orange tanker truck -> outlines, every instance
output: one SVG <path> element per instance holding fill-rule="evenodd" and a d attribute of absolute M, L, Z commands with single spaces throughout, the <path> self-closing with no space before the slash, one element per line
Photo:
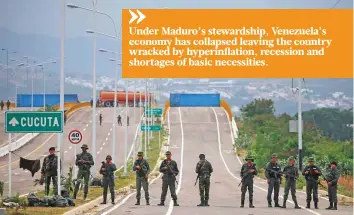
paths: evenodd
<path fill-rule="evenodd" d="M 101 104 L 106 107 L 110 107 L 114 106 L 114 96 L 115 92 L 113 91 L 100 91 L 99 100 Z M 118 104 L 125 104 L 126 100 L 126 93 L 123 91 L 117 91 L 117 100 Z M 140 98 L 141 100 L 141 102 L 145 102 L 145 93 L 143 92 L 136 92 L 135 95 L 135 101 L 138 107 L 140 103 Z M 134 102 L 134 92 L 128 92 L 128 105 L 133 106 Z M 151 98 L 151 94 L 149 94 L 148 97 L 149 101 Z"/>

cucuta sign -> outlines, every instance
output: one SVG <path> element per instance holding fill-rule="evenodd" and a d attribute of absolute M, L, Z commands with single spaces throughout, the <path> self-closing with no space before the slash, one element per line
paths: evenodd
<path fill-rule="evenodd" d="M 8 133 L 63 133 L 63 112 L 60 111 L 56 112 L 31 112 L 33 111 L 21 112 L 14 111 L 12 112 L 9 111 L 5 113 L 5 132 Z"/>

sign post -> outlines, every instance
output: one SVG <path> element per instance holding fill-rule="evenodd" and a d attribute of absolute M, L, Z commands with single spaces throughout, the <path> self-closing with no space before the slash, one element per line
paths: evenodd
<path fill-rule="evenodd" d="M 5 111 L 5 132 L 8 133 L 8 138 L 9 146 L 8 144 L 9 154 L 9 162 L 8 167 L 9 167 L 8 171 L 9 177 L 9 189 L 8 194 L 10 198 L 12 194 L 11 192 L 12 186 L 12 167 L 11 163 L 12 147 L 11 134 L 14 133 L 63 133 L 63 111 L 51 112 L 37 112 L 27 111 L 23 112 L 11 111 Z"/>
<path fill-rule="evenodd" d="M 76 160 L 77 148 L 77 144 L 79 144 L 82 140 L 82 133 L 80 131 L 76 130 L 71 130 L 73 131 L 69 132 L 68 138 L 70 142 L 70 143 L 74 144 L 74 160 Z M 74 166 L 74 173 L 75 177 L 74 175 L 75 178 L 77 174 L 77 168 L 75 164 Z"/>

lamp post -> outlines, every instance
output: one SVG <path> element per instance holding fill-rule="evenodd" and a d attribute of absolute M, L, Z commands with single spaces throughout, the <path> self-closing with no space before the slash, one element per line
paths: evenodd
<path fill-rule="evenodd" d="M 18 52 L 12 51 L 7 50 L 9 49 L 2 48 L 1 50 L 6 52 L 6 61 L 7 67 L 8 69 L 9 61 L 8 63 L 9 59 L 9 53 L 15 54 Z M 6 88 L 8 91 L 9 87 L 8 89 L 9 85 L 8 87 L 9 79 L 8 81 L 9 77 L 9 72 L 7 69 L 7 82 L 6 86 L 7 86 Z"/>
<path fill-rule="evenodd" d="M 94 35 L 93 55 L 93 82 L 93 98 L 95 101 L 95 105 L 93 105 L 92 122 L 93 123 L 92 128 L 93 129 L 92 134 L 92 139 L 93 151 L 96 151 L 96 116 L 95 118 L 96 112 L 96 36 L 95 36 L 97 32 L 93 31 L 89 32 L 87 30 L 87 33 L 93 33 Z M 116 26 L 114 21 L 112 17 L 106 13 L 102 12 L 96 10 L 96 1 L 93 1 L 93 8 L 95 9 L 91 9 L 76 5 L 72 4 L 67 4 L 67 8 L 68 7 L 72 9 L 80 9 L 88 11 L 106 16 L 111 19 L 113 23 L 115 28 L 116 34 L 117 36 Z M 96 155 L 96 153 L 93 153 L 93 158 L 95 161 Z M 96 161 L 94 166 L 95 172 L 96 170 Z M 117 132 L 115 131 L 115 129 L 113 133 Z M 118 36 L 115 37 L 118 39 Z M 116 103 L 115 101 L 115 105 L 116 107 Z"/>

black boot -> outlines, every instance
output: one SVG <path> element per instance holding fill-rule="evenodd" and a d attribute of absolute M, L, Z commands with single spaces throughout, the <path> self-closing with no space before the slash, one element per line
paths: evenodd
<path fill-rule="evenodd" d="M 87 198 L 87 193 L 84 193 L 84 200 L 88 199 Z"/>
<path fill-rule="evenodd" d="M 137 199 L 137 201 L 135 205 L 140 205 L 140 199 Z"/>
<path fill-rule="evenodd" d="M 272 207 L 271 201 L 268 201 L 268 207 L 272 208 L 270 207 Z"/>
<path fill-rule="evenodd" d="M 284 200 L 283 203 L 282 208 L 286 208 L 286 200 Z"/>
<path fill-rule="evenodd" d="M 106 204 L 106 197 L 103 197 L 103 202 L 100 204 Z"/>
<path fill-rule="evenodd" d="M 211 205 L 208 204 L 208 200 L 205 200 L 204 204 L 206 205 L 204 206 L 208 206 L 207 207 Z"/>
<path fill-rule="evenodd" d="M 310 206 L 310 202 L 307 202 L 306 208 L 308 208 L 309 210 Z"/>
<path fill-rule="evenodd" d="M 275 202 L 274 208 L 275 207 L 282 207 L 277 203 L 279 202 Z"/>
<path fill-rule="evenodd" d="M 334 205 L 332 209 L 330 210 L 337 210 L 337 203 L 334 203 Z"/>
<path fill-rule="evenodd" d="M 160 200 L 162 201 L 157 205 L 160 206 L 164 206 L 164 201 Z"/>
<path fill-rule="evenodd" d="M 302 208 L 298 205 L 297 201 L 294 201 L 295 207 L 295 209 L 300 209 Z"/>
<path fill-rule="evenodd" d="M 325 209 L 329 210 L 333 208 L 333 202 L 330 202 L 330 203 L 329 207 L 325 208 Z"/>
<path fill-rule="evenodd" d="M 177 200 L 173 200 L 174 202 L 174 206 L 179 206 L 179 203 L 178 205 Z"/>
<path fill-rule="evenodd" d="M 318 202 L 314 202 L 314 205 L 315 209 L 318 209 Z"/>
<path fill-rule="evenodd" d="M 240 207 L 243 208 L 244 206 L 244 200 L 241 200 L 241 204 Z"/>
<path fill-rule="evenodd" d="M 205 206 L 205 201 L 203 200 L 201 200 L 201 203 L 196 206 Z"/>
<path fill-rule="evenodd" d="M 150 199 L 146 199 L 146 205 L 150 205 L 149 200 Z"/>
<path fill-rule="evenodd" d="M 254 200 L 249 200 L 249 208 L 254 208 L 253 201 Z"/>
<path fill-rule="evenodd" d="M 114 204 L 115 204 L 115 197 L 113 193 L 111 196 L 111 203 Z"/>

